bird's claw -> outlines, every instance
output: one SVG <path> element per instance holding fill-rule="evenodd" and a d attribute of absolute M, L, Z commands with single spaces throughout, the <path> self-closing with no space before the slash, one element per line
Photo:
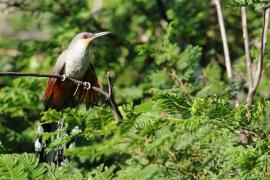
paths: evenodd
<path fill-rule="evenodd" d="M 64 81 L 68 78 L 67 77 L 66 75 L 62 75 L 62 81 Z"/>
<path fill-rule="evenodd" d="M 82 84 L 83 83 L 79 83 L 79 85 L 78 83 L 75 91 L 73 95 L 73 96 L 77 96 L 76 95 L 78 92 L 79 88 Z"/>
<path fill-rule="evenodd" d="M 88 91 L 91 89 L 91 84 L 88 82 L 83 82 L 84 89 Z"/>

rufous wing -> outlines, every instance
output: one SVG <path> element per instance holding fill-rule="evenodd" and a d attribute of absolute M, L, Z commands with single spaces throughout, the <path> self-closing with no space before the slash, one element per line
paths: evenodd
<path fill-rule="evenodd" d="M 80 99 L 85 101 L 86 107 L 97 105 L 99 98 L 99 94 L 95 91 L 92 89 L 89 91 L 84 90 L 81 88 L 77 94 L 77 98 L 75 99 Z M 90 82 L 91 86 L 96 86 L 94 87 L 102 88 L 102 86 L 99 82 L 95 71 L 91 63 L 88 69 L 83 77 L 82 81 L 86 82 Z"/>
<path fill-rule="evenodd" d="M 49 78 L 47 84 L 47 85 L 43 99 L 44 101 L 45 110 L 49 109 L 47 108 L 52 108 L 60 110 L 64 108 L 69 107 L 74 105 L 73 98 L 74 89 L 75 85 L 70 82 L 66 81 L 63 81 L 57 78 Z M 56 70 L 54 73 L 60 75 L 64 74 L 65 64 L 63 64 L 61 68 L 60 66 L 57 72 Z"/>

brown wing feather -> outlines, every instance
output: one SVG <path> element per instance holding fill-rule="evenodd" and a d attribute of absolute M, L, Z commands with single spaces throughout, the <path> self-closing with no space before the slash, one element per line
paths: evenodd
<path fill-rule="evenodd" d="M 44 96 L 44 101 L 48 101 L 52 95 L 53 87 L 57 82 L 57 78 L 49 78 L 47 82 L 47 84 Z"/>
<path fill-rule="evenodd" d="M 64 108 L 67 107 L 72 106 L 74 105 L 73 98 L 73 92 L 75 88 L 75 85 L 70 82 L 66 81 L 62 82 L 60 79 L 54 78 L 49 78 L 47 84 L 47 85 L 44 96 L 44 103 L 45 109 L 52 108 L 59 109 L 59 110 Z M 56 74 L 60 74 L 60 75 L 64 74 L 65 65 L 63 65 L 59 72 L 55 72 Z"/>
<path fill-rule="evenodd" d="M 87 91 L 81 89 L 79 93 L 78 91 L 77 98 L 79 99 L 83 99 L 87 107 L 95 105 L 98 103 L 99 96 L 97 92 L 93 90 Z M 101 84 L 100 84 L 96 75 L 96 73 L 92 65 L 90 63 L 90 65 L 83 78 L 82 81 L 90 82 L 92 86 L 93 86 L 97 87 L 102 88 Z"/>

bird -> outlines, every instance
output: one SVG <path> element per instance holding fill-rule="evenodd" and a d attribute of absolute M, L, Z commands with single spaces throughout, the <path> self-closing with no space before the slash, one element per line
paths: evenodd
<path fill-rule="evenodd" d="M 109 34 L 110 32 L 107 31 L 98 33 L 82 32 L 78 33 L 71 41 L 68 46 L 58 57 L 55 65 L 53 71 L 53 75 L 62 75 L 64 79 L 54 78 L 52 77 L 48 79 L 46 88 L 45 93 L 43 98 L 45 111 L 51 108 L 56 110 L 61 111 L 69 107 L 76 107 L 80 102 L 84 102 L 87 108 L 91 106 L 96 105 L 98 100 L 98 93 L 91 89 L 91 86 L 102 88 L 102 86 L 99 82 L 94 68 L 89 59 L 89 45 L 95 38 L 103 36 Z M 46 142 L 42 142 L 39 134 L 35 142 L 35 151 L 39 154 L 39 158 L 41 162 L 52 162 L 61 163 L 65 160 L 57 158 L 62 152 L 57 152 L 53 151 L 47 154 L 45 153 L 45 149 L 51 141 L 46 139 Z M 51 132 L 55 131 L 59 128 L 63 127 L 63 120 L 60 120 L 56 123 L 51 123 L 41 124 L 38 129 L 38 133 Z M 87 82 L 84 88 L 79 88 L 79 86 L 65 79 L 68 77 L 73 78 L 79 80 L 83 82 Z"/>

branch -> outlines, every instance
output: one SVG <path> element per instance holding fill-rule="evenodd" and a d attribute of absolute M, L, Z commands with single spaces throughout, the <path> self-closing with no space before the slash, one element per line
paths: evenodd
<path fill-rule="evenodd" d="M 243 36 L 245 49 L 246 63 L 248 79 L 249 87 L 252 87 L 253 85 L 253 78 L 251 66 L 251 58 L 250 54 L 249 41 L 247 25 L 247 20 L 246 7 L 242 7 L 241 9 L 242 17 L 242 22 Z"/>
<path fill-rule="evenodd" d="M 247 98 L 247 104 L 250 105 L 252 104 L 253 98 L 254 95 L 256 91 L 260 81 L 263 68 L 264 58 L 265 48 L 267 40 L 267 36 L 269 20 L 269 9 L 265 9 L 263 13 L 263 24 L 261 38 L 260 55 L 257 65 L 256 70 L 256 72 L 254 73 L 251 72 L 253 80 L 252 87 L 250 84 Z"/>
<path fill-rule="evenodd" d="M 103 95 L 110 103 L 115 116 L 117 122 L 118 122 L 122 119 L 122 115 L 120 111 L 119 110 L 114 98 L 112 89 L 113 87 L 111 81 L 110 73 L 108 72 L 107 76 L 108 86 L 108 91 L 110 92 L 107 92 L 100 88 L 93 86 L 91 86 L 91 89 Z M 64 77 L 62 75 L 48 74 L 30 73 L 12 72 L 0 72 L 0 76 L 23 76 L 40 77 L 57 78 L 63 80 L 64 80 Z M 65 77 L 65 80 L 68 80 L 78 85 L 84 84 L 87 83 L 76 79 L 74 79 L 69 77 Z"/>
<path fill-rule="evenodd" d="M 225 60 L 227 74 L 229 82 L 232 83 L 233 81 L 233 76 L 231 64 L 230 58 L 228 45 L 227 40 L 226 32 L 223 17 L 220 2 L 220 0 L 213 0 L 216 6 L 218 18 L 221 34 L 223 45 Z"/>
<path fill-rule="evenodd" d="M 248 80 L 248 93 L 247 98 L 246 100 L 248 105 L 250 105 L 252 104 L 253 96 L 253 92 L 252 92 L 254 84 L 253 76 L 254 74 L 252 70 L 251 61 L 250 51 L 249 44 L 248 30 L 247 25 L 247 18 L 246 7 L 242 7 L 241 10 L 242 22 L 243 36 L 245 49 L 246 63 L 247 72 Z"/>
<path fill-rule="evenodd" d="M 191 98 L 191 96 L 188 92 L 187 87 L 178 76 L 176 73 L 175 69 L 171 68 L 171 72 L 170 74 L 172 78 L 179 87 L 182 92 L 190 98 Z"/>
<path fill-rule="evenodd" d="M 121 112 L 119 110 L 114 98 L 113 93 L 113 86 L 111 82 L 111 79 L 109 71 L 107 74 L 108 90 L 109 94 L 108 92 L 110 98 L 109 99 L 111 105 L 113 109 L 114 115 L 118 123 L 122 118 L 123 118 Z"/>
<path fill-rule="evenodd" d="M 269 9 L 265 10 L 264 9 L 263 16 L 263 25 L 261 37 L 261 42 L 260 53 L 260 57 L 257 65 L 257 69 L 254 81 L 254 85 L 255 91 L 260 81 L 261 77 L 261 73 L 263 68 L 263 64 L 265 48 L 266 43 L 267 39 L 268 26 L 269 22 Z"/>

